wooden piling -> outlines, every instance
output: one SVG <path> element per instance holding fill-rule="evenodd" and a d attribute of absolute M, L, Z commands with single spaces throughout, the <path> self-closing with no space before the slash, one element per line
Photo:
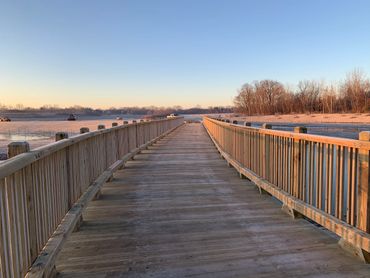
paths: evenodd
<path fill-rule="evenodd" d="M 55 134 L 55 141 L 59 141 L 65 139 L 69 138 L 68 137 L 68 133 L 64 132 L 59 132 Z"/>
<path fill-rule="evenodd" d="M 30 146 L 28 142 L 24 141 L 21 141 L 17 142 L 12 142 L 9 144 L 8 145 L 8 158 L 11 158 L 19 154 L 20 154 L 31 151 L 30 150 Z"/>
<path fill-rule="evenodd" d="M 90 131 L 89 128 L 85 127 L 81 127 L 80 130 L 80 134 L 88 133 Z"/>

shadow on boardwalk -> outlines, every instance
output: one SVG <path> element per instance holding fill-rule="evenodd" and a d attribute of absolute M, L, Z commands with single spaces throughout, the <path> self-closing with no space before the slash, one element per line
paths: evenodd
<path fill-rule="evenodd" d="M 221 159 L 203 127 L 198 124 L 187 124 L 135 157 L 135 160 L 128 163 L 126 168 L 116 173 L 113 181 L 104 185 L 100 199 L 90 203 L 84 214 L 84 221 L 80 231 L 72 234 L 64 248 L 57 263 L 57 269 L 60 277 L 251 277 L 370 277 L 370 268 L 341 250 L 334 236 L 302 219 L 293 220 L 281 211 L 280 205 L 268 195 L 261 195 L 254 185 L 246 180 L 241 180 L 235 170 L 227 167 L 225 161 Z"/>

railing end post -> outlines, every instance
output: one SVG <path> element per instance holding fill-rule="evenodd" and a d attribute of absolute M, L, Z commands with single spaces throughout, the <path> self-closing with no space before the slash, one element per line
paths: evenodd
<path fill-rule="evenodd" d="M 294 132 L 297 133 L 307 133 L 307 128 L 302 126 L 297 126 L 295 127 L 294 128 Z"/>
<path fill-rule="evenodd" d="M 57 132 L 55 135 L 55 141 L 59 141 L 65 139 L 69 138 L 68 137 L 68 133 L 64 132 Z"/>
<path fill-rule="evenodd" d="M 265 129 L 272 129 L 272 125 L 267 123 L 263 123 L 265 124 L 262 124 L 262 128 Z"/>
<path fill-rule="evenodd" d="M 25 153 L 30 151 L 30 146 L 28 142 L 24 141 L 19 141 L 15 142 L 11 142 L 9 145 L 8 143 L 8 158 L 11 158 L 19 154 Z"/>
<path fill-rule="evenodd" d="M 80 134 L 88 133 L 90 131 L 89 128 L 85 127 L 81 127 L 80 130 Z"/>
<path fill-rule="evenodd" d="M 359 140 L 364 141 L 370 141 L 370 131 L 363 131 L 359 133 Z"/>
<path fill-rule="evenodd" d="M 362 230 L 368 233 L 370 232 L 370 183 L 369 160 L 369 150 L 359 148 L 359 171 L 358 184 L 358 197 L 357 195 L 358 203 L 357 227 Z M 364 131 L 359 133 L 359 141 L 370 141 L 370 131 Z"/>

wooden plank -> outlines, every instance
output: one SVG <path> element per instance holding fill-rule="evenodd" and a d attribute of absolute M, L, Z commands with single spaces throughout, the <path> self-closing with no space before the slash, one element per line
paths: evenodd
<path fill-rule="evenodd" d="M 219 147 L 218 145 L 215 145 L 229 163 L 236 169 L 248 178 L 273 196 L 299 213 L 305 216 L 333 232 L 344 239 L 351 244 L 368 252 L 370 252 L 370 235 L 355 227 L 351 226 L 345 222 L 314 207 L 290 195 L 269 182 L 263 179 L 250 170 L 245 168 L 239 164 Z M 216 144 L 211 134 L 209 134 L 215 144 Z"/>
<path fill-rule="evenodd" d="M 161 135 L 133 150 L 115 162 L 107 169 L 93 182 L 72 207 L 65 216 L 60 224 L 48 241 L 42 251 L 29 270 L 25 277 L 30 278 L 36 278 L 49 277 L 54 271 L 54 267 L 57 256 L 63 245 L 78 223 L 83 211 L 87 205 L 94 197 L 105 183 L 110 179 L 114 172 L 126 162 L 134 157 L 138 153 L 170 133 L 174 131 L 177 127 L 175 127 Z M 49 226 L 49 230 L 54 231 L 53 226 Z M 49 238 L 48 234 L 46 238 Z"/>
<path fill-rule="evenodd" d="M 84 213 L 84 224 L 79 232 L 72 234 L 62 251 L 57 263 L 60 278 L 73 277 L 196 277 L 334 277 L 366 277 L 369 273 L 369 267 L 349 256 L 337 246 L 335 238 L 303 219 L 293 221 L 280 210 L 280 205 L 268 195 L 259 195 L 254 184 L 246 180 L 240 180 L 235 169 L 226 167 L 205 131 L 199 124 L 187 124 L 148 149 L 137 155 L 135 160 L 127 163 L 125 169 L 116 173 L 114 181 L 102 187 L 102 198 L 90 203 Z"/>

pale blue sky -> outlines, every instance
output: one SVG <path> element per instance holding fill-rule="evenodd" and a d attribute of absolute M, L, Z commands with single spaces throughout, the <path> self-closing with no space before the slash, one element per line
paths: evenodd
<path fill-rule="evenodd" d="M 230 105 L 237 89 L 244 83 L 263 78 L 277 79 L 286 84 L 293 84 L 302 79 L 322 79 L 334 81 L 344 78 L 347 72 L 359 67 L 370 74 L 370 1 L 298 0 L 257 0 L 253 1 L 221 0 L 170 0 L 94 1 L 63 0 L 58 1 L 0 0 L 0 102 L 4 104 L 22 103 L 26 105 L 58 104 L 62 106 L 75 104 L 98 107 L 120 106 L 175 105 L 189 106 Z"/>

